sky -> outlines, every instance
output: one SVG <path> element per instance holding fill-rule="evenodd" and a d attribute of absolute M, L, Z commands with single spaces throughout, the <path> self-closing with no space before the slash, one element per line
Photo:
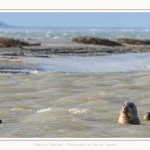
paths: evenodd
<path fill-rule="evenodd" d="M 150 12 L 0 12 L 0 21 L 1 21 L 9 25 L 26 27 L 117 27 L 128 28 L 137 27 L 135 28 L 142 27 L 149 28 L 150 26 Z"/>

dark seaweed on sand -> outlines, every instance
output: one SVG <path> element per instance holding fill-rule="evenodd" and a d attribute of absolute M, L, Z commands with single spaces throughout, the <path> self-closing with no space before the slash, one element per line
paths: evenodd
<path fill-rule="evenodd" d="M 15 47 L 30 46 L 39 46 L 42 45 L 38 42 L 39 43 L 32 43 L 34 44 L 23 41 L 18 40 L 11 38 L 6 38 L 0 37 L 0 47 L 5 48 L 11 47 Z"/>
<path fill-rule="evenodd" d="M 72 40 L 72 42 L 74 42 L 86 44 L 100 45 L 111 46 L 121 46 L 123 45 L 117 42 L 106 39 L 96 38 L 98 37 L 86 36 L 77 36 L 79 37 L 74 37 Z"/>
<path fill-rule="evenodd" d="M 139 45 L 150 45 L 150 40 L 143 40 L 128 38 L 120 38 L 116 40 L 117 42 L 125 44 Z"/>

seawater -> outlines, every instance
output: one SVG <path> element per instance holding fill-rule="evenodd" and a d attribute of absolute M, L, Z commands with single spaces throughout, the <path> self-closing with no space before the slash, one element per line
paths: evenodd
<path fill-rule="evenodd" d="M 15 137 L 16 138 L 64 138 L 100 138 L 135 137 L 139 138 L 150 137 L 150 132 L 146 132 L 150 130 L 150 122 L 143 121 L 143 115 L 148 111 L 150 111 L 150 69 L 150 53 L 144 53 L 142 54 L 127 54 L 107 56 L 75 57 L 77 56 L 59 56 L 51 58 L 33 58 L 33 60 L 39 61 L 44 71 L 32 72 L 29 74 L 22 73 L 14 74 L 9 73 L 5 74 L 0 74 L 0 117 L 3 121 L 3 125 L 0 129 L 0 137 L 7 138 Z M 139 117 L 143 125 L 122 125 L 118 124 L 119 113 L 124 102 L 131 101 L 135 103 L 137 107 Z"/>
<path fill-rule="evenodd" d="M 5 74 L 0 74 L 0 117 L 3 121 L 3 125 L 0 128 L 0 137 L 3 138 L 70 138 L 77 138 L 130 138 L 134 137 L 141 138 L 150 137 L 150 122 L 143 121 L 143 115 L 150 110 L 150 53 L 134 54 L 127 54 L 104 56 L 78 57 L 74 56 L 58 56 L 50 58 L 29 58 L 32 59 L 39 64 L 39 68 L 43 70 L 28 70 L 29 74 L 23 73 L 13 74 L 9 73 Z M 19 29 L 0 29 L 0 36 L 21 39 L 26 39 L 53 40 L 70 39 L 75 36 L 82 36 L 87 35 L 112 39 L 125 37 L 129 38 L 148 39 L 150 38 L 150 29 L 93 29 L 55 29 Z M 143 125 L 122 125 L 118 124 L 119 113 L 124 102 L 131 101 L 135 103 L 137 107 L 139 117 Z"/>
<path fill-rule="evenodd" d="M 66 28 L 43 28 L 19 28 L 15 27 L 17 28 L 0 28 L 0 37 L 4 37 L 11 38 L 26 40 L 30 38 L 30 39 L 43 40 L 69 40 L 77 36 L 92 36 L 102 38 L 112 39 L 113 40 L 117 38 L 127 38 L 146 39 L 150 39 L 150 28 L 108 28 Z"/>

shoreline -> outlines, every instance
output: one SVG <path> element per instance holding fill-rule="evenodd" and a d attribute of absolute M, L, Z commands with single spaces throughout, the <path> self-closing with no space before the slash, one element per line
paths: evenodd
<path fill-rule="evenodd" d="M 72 42 L 69 40 L 63 40 L 61 41 L 39 41 L 41 42 L 41 46 L 23 46 L 19 48 L 0 48 L 0 73 L 18 73 L 23 72 L 28 73 L 33 70 L 42 70 L 40 67 L 42 63 L 43 62 L 39 60 L 42 58 L 49 58 L 57 56 L 84 56 L 82 57 L 91 56 L 107 56 L 117 54 L 135 53 L 139 53 L 150 52 L 150 45 L 133 45 L 125 44 L 122 46 L 102 46 L 100 45 L 82 44 Z M 28 42 L 38 42 L 35 40 L 28 40 Z M 38 58 L 39 56 L 39 59 L 35 59 L 33 58 Z"/>
<path fill-rule="evenodd" d="M 50 57 L 55 55 L 72 56 L 101 56 L 114 54 L 131 53 L 137 53 L 150 52 L 150 45 L 135 45 L 125 44 L 122 46 L 105 46 L 99 45 L 83 44 L 75 43 L 68 40 L 62 41 L 64 40 L 61 41 L 40 41 L 41 45 L 42 46 L 23 46 L 19 48 L 0 48 L 0 55 L 3 56 L 18 56 L 37 57 Z M 31 40 L 27 42 L 36 42 L 35 40 Z"/>

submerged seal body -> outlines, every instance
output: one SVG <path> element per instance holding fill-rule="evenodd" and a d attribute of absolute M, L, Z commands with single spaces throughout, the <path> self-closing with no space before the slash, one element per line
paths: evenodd
<path fill-rule="evenodd" d="M 123 104 L 120 114 L 119 118 L 118 123 L 125 124 L 131 124 L 136 125 L 141 124 L 141 123 L 138 116 L 136 105 L 132 102 L 127 102 Z"/>
<path fill-rule="evenodd" d="M 143 119 L 146 121 L 150 121 L 150 112 L 148 112 L 144 115 Z"/>

